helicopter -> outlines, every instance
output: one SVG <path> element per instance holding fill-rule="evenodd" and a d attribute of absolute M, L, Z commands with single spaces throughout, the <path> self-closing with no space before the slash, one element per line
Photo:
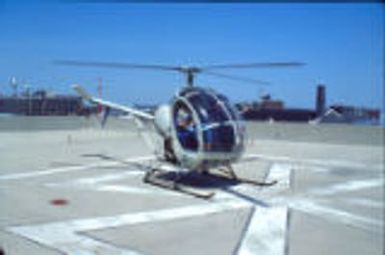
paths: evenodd
<path fill-rule="evenodd" d="M 259 182 L 254 180 L 238 177 L 231 164 L 241 160 L 245 150 L 246 128 L 240 114 L 226 96 L 210 88 L 195 86 L 194 79 L 198 73 L 204 73 L 221 77 L 257 83 L 268 84 L 267 82 L 213 72 L 218 69 L 260 68 L 293 67 L 304 66 L 302 62 L 276 62 L 202 66 L 204 67 L 190 66 L 179 66 L 153 65 L 107 62 L 93 62 L 70 60 L 59 60 L 55 64 L 86 67 L 145 69 L 180 72 L 186 76 L 186 84 L 165 104 L 159 105 L 153 114 L 102 99 L 92 96 L 79 85 L 73 85 L 73 89 L 86 101 L 105 107 L 105 121 L 110 109 L 120 110 L 131 115 L 134 119 L 139 129 L 145 128 L 145 123 L 150 122 L 157 134 L 163 141 L 163 152 L 156 155 L 157 160 L 162 163 L 173 166 L 175 175 L 171 180 L 161 177 L 167 172 L 162 166 L 150 167 L 143 178 L 144 182 L 206 199 L 212 197 L 215 193 L 190 188 L 184 185 L 182 180 L 192 173 L 197 173 L 203 176 L 212 177 L 215 169 L 220 171 L 220 176 L 229 180 L 256 185 L 267 186 L 274 185 L 277 181 L 267 182 Z M 143 139 L 149 139 L 144 134 Z"/>

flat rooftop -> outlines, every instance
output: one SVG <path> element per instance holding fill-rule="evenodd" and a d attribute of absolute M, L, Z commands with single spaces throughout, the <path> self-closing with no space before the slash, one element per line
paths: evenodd
<path fill-rule="evenodd" d="M 5 254 L 29 255 L 78 254 L 317 254 L 384 254 L 384 127 L 351 126 L 330 124 L 318 125 L 281 123 L 247 123 L 248 141 L 245 156 L 254 160 L 241 161 L 233 166 L 239 175 L 258 180 L 278 180 L 277 184 L 270 187 L 258 187 L 247 184 L 227 183 L 202 187 L 217 192 L 213 198 L 205 200 L 156 187 L 142 182 L 144 170 L 136 164 L 155 164 L 153 155 L 138 135 L 132 121 L 111 118 L 105 129 L 101 129 L 94 118 L 66 117 L 0 117 L 0 246 Z"/>

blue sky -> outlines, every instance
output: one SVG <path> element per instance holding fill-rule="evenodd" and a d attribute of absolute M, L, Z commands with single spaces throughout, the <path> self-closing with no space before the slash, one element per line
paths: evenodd
<path fill-rule="evenodd" d="M 290 107 L 314 107 L 315 89 L 319 81 L 327 85 L 327 104 L 340 103 L 360 106 L 383 107 L 384 65 L 384 7 L 379 4 L 305 4 L 301 3 L 283 4 L 162 4 L 74 3 L 34 1 L 0 1 L 0 93 L 11 93 L 8 81 L 11 76 L 16 76 L 23 83 L 28 83 L 34 88 L 46 88 L 65 93 L 71 92 L 70 85 L 78 82 L 96 94 L 97 79 L 102 76 L 104 83 L 104 97 L 123 103 L 165 103 L 184 81 L 182 75 L 166 72 L 134 70 L 116 70 L 95 68 L 66 67 L 53 65 L 53 60 L 63 59 L 177 65 L 201 65 L 274 61 L 301 61 L 307 63 L 306 67 L 283 69 L 226 70 L 227 74 L 269 81 L 272 85 L 262 86 L 244 83 L 202 75 L 197 77 L 197 84 L 217 89 L 236 101 L 255 100 L 261 92 L 268 92 L 275 98 L 283 99 Z"/>

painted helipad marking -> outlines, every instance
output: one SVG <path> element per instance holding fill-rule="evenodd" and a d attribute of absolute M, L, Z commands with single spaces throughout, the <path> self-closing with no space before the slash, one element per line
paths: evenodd
<path fill-rule="evenodd" d="M 371 188 L 378 187 L 380 187 L 384 185 L 384 180 L 380 178 L 375 178 L 377 179 L 358 180 L 354 180 L 329 186 L 325 188 L 321 188 L 315 189 L 310 190 L 309 193 L 316 195 L 332 195 L 341 192 L 345 192 L 354 191 Z"/>
<path fill-rule="evenodd" d="M 277 181 L 277 183 L 271 186 L 266 187 L 264 186 L 257 187 L 246 183 L 237 185 L 229 188 L 227 190 L 246 193 L 253 195 L 256 195 L 264 199 L 268 196 L 279 193 L 286 190 L 290 188 L 290 184 L 292 173 L 292 165 L 288 164 L 277 163 L 271 165 L 269 169 L 265 180 L 260 180 L 268 182 Z M 217 191 L 217 192 L 213 199 L 215 201 L 221 201 L 225 199 L 234 199 L 234 195 L 226 191 Z"/>
<path fill-rule="evenodd" d="M 70 183 L 83 184 L 93 184 L 102 183 L 120 180 L 124 179 L 128 177 L 144 175 L 144 171 L 140 170 L 130 170 L 128 171 L 124 171 L 119 173 L 109 174 L 99 175 L 97 176 L 80 178 L 70 182 Z"/>
<path fill-rule="evenodd" d="M 231 203 L 246 207 L 251 205 L 228 193 L 218 192 L 212 203 L 193 206 L 155 211 L 79 220 L 67 221 L 30 226 L 11 227 L 7 230 L 56 249 L 71 254 L 123 254 L 138 255 L 136 251 L 125 250 L 103 242 L 95 240 L 79 233 L 87 231 L 133 224 L 179 219 L 186 217 L 197 217 L 215 213 L 219 213 L 231 209 L 226 206 L 214 206 Z M 284 248 L 288 222 L 288 207 L 313 215 L 363 229 L 370 230 L 384 226 L 383 222 L 322 205 L 304 197 L 291 198 L 281 196 L 266 200 L 273 207 L 261 207 L 253 205 L 255 210 L 251 219 L 239 248 L 239 254 L 285 254 Z M 93 177 L 83 178 L 64 184 L 89 185 L 102 191 L 140 193 L 145 191 L 139 188 L 107 184 L 105 183 L 140 174 L 140 171 L 129 172 Z M 263 197 L 269 197 L 273 194 L 280 193 L 290 188 L 290 182 L 293 165 L 286 162 L 272 164 L 266 181 L 278 180 L 277 184 L 262 190 L 259 194 Z M 384 181 L 371 179 L 369 180 L 360 180 L 337 184 L 319 190 L 315 190 L 315 194 L 329 195 L 345 191 L 352 191 L 382 185 Z M 246 192 L 253 191 L 248 184 L 236 186 L 232 189 Z M 128 159 L 134 161 L 139 159 Z"/>
<path fill-rule="evenodd" d="M 252 215 L 243 240 L 241 243 L 238 254 L 243 255 L 259 254 L 264 255 L 281 255 L 285 254 L 286 239 L 286 235 L 288 223 L 288 208 L 285 204 L 280 206 L 268 207 L 255 206 L 254 211 Z M 263 196 L 280 193 L 290 188 L 290 184 L 292 172 L 292 165 L 277 163 L 271 166 L 265 181 L 269 182 L 274 181 L 278 181 L 274 186 L 259 190 L 259 194 Z"/>
<path fill-rule="evenodd" d="M 270 187 L 266 189 L 262 189 L 262 192 L 272 194 L 270 193 L 275 193 L 290 189 L 290 187 L 291 177 L 293 173 L 292 168 L 294 167 L 290 164 L 289 164 L 276 163 L 271 165 L 270 171 L 266 179 L 267 182 L 277 181 L 277 183 L 271 187 Z"/>
<path fill-rule="evenodd" d="M 327 167 L 340 167 L 344 168 L 363 169 L 383 170 L 384 168 L 383 164 L 372 164 L 356 162 L 340 160 L 334 160 L 326 159 L 322 160 L 318 159 L 295 159 L 291 157 L 285 156 L 277 156 L 261 154 L 247 154 L 244 159 L 260 159 L 264 160 L 284 163 L 301 164 L 315 165 Z"/>
<path fill-rule="evenodd" d="M 156 194 L 159 195 L 163 195 L 180 196 L 181 194 L 171 191 L 155 188 L 145 187 L 141 188 L 130 185 L 112 184 L 111 182 L 123 180 L 130 177 L 143 176 L 145 171 L 139 170 L 127 170 L 119 173 L 99 175 L 97 176 L 80 178 L 73 180 L 63 182 L 47 183 L 43 185 L 50 187 L 66 188 L 71 189 L 84 190 L 104 192 L 110 192 L 131 194 L 152 195 Z"/>
<path fill-rule="evenodd" d="M 65 167 L 47 169 L 45 170 L 29 172 L 21 173 L 10 174 L 4 175 L 0 175 L 0 181 L 13 180 L 28 178 L 38 177 L 43 176 L 61 173 L 64 173 L 78 171 L 82 171 L 90 168 L 97 167 L 115 166 L 124 164 L 123 162 L 119 162 L 113 161 L 115 162 L 102 162 L 89 164 L 85 165 Z M 129 158 L 122 160 L 127 163 L 131 162 L 135 163 L 138 161 L 149 160 L 155 158 L 152 156 L 143 156 L 141 157 Z"/>
<path fill-rule="evenodd" d="M 288 217 L 288 207 L 282 207 L 266 208 L 260 207 L 256 207 L 246 233 L 246 235 L 240 247 L 238 254 L 241 255 L 251 255 L 255 254 L 266 255 L 280 255 L 285 254 L 285 240 Z"/>
<path fill-rule="evenodd" d="M 191 217 L 199 217 L 231 210 L 236 210 L 244 208 L 255 208 L 250 222 L 253 226 L 248 226 L 243 240 L 239 249 L 239 254 L 244 254 L 243 251 L 282 251 L 275 254 L 284 254 L 283 249 L 280 248 L 285 241 L 285 233 L 281 230 L 286 224 L 286 218 L 278 215 L 284 214 L 286 209 L 265 207 L 267 208 L 260 208 L 238 197 L 228 194 L 224 197 L 215 197 L 212 202 L 177 208 L 166 209 L 104 217 L 73 220 L 36 225 L 9 227 L 7 231 L 17 234 L 46 246 L 53 248 L 65 253 L 72 254 L 123 254 L 138 255 L 139 253 L 135 251 L 122 249 L 87 236 L 81 233 L 89 231 L 113 227 L 117 227 L 152 222 L 156 222 L 186 218 Z M 65 182 L 64 185 L 88 185 L 96 187 L 104 191 L 141 192 L 143 191 L 136 188 L 123 186 L 108 184 L 108 182 L 115 181 L 132 175 L 128 173 L 117 174 L 83 178 L 69 182 Z M 282 185 L 275 189 L 276 191 L 284 189 L 288 187 L 290 174 L 284 172 L 290 172 L 288 165 L 274 164 L 272 166 L 267 179 L 279 180 Z M 274 219 L 274 227 L 266 227 L 266 220 L 270 221 Z M 248 185 L 239 185 L 233 188 L 246 188 Z M 226 192 L 217 192 L 221 194 Z M 52 183 L 48 185 L 56 185 Z M 259 230 L 252 230 L 256 228 Z"/>
<path fill-rule="evenodd" d="M 130 185 L 111 184 L 97 183 L 90 183 L 92 184 L 85 183 L 83 184 L 79 182 L 65 182 L 61 183 L 49 183 L 44 186 L 50 187 L 65 188 L 73 190 L 75 189 L 78 190 L 92 191 L 103 192 L 107 192 L 122 193 L 129 194 L 152 195 L 157 195 L 178 196 L 182 196 L 182 194 L 177 193 L 173 191 L 164 190 L 160 190 L 157 188 L 142 187 L 144 188 L 130 186 Z"/>
<path fill-rule="evenodd" d="M 172 220 L 185 218 L 202 216 L 233 210 L 251 207 L 248 203 L 241 201 L 226 201 L 224 202 L 208 203 L 183 207 L 135 213 L 131 213 L 113 216 L 95 218 L 72 220 L 38 225 L 11 227 L 7 228 L 7 231 L 17 234 L 46 246 L 53 248 L 65 253 L 72 254 L 131 254 L 129 255 L 139 254 L 138 252 L 130 250 L 121 249 L 91 238 L 79 233 L 83 232 L 113 227 L 125 226 L 130 225 Z"/>
<path fill-rule="evenodd" d="M 333 208 L 321 205 L 312 201 L 308 199 L 296 199 L 298 200 L 293 200 L 289 202 L 291 207 L 306 213 L 316 215 L 320 217 L 325 218 L 332 220 L 336 220 L 337 222 L 341 222 L 346 224 L 352 226 L 371 231 L 373 231 L 373 228 L 378 228 L 383 229 L 385 223 L 381 220 L 376 220 L 369 218 L 350 213 L 346 211 L 340 210 Z"/>
<path fill-rule="evenodd" d="M 349 204 L 372 208 L 376 208 L 379 209 L 384 208 L 385 204 L 383 201 L 381 202 L 368 199 L 362 199 L 359 198 L 355 199 L 346 199 L 343 201 Z"/>

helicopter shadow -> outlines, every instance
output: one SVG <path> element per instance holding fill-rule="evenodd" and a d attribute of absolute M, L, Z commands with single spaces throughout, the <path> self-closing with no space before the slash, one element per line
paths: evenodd
<path fill-rule="evenodd" d="M 238 191 L 234 190 L 233 188 L 243 183 L 242 181 L 236 179 L 232 179 L 227 177 L 220 174 L 206 173 L 200 173 L 195 171 L 185 172 L 180 173 L 175 171 L 164 171 L 160 169 L 156 169 L 156 178 L 165 182 L 172 183 L 177 181 L 180 185 L 191 188 L 195 189 L 208 190 L 221 190 L 226 193 L 230 194 L 236 197 L 255 205 L 267 208 L 271 206 L 262 200 L 256 198 Z M 82 157 L 98 158 L 104 160 L 116 162 L 120 163 L 127 166 L 133 166 L 137 169 L 147 172 L 154 169 L 147 165 L 143 163 L 133 162 L 131 161 L 129 162 L 119 158 L 99 153 L 93 154 L 81 154 Z"/>
<path fill-rule="evenodd" d="M 209 173 L 200 173 L 193 171 L 185 173 L 170 172 L 158 173 L 156 178 L 162 179 L 166 181 L 173 181 L 177 180 L 181 185 L 190 186 L 190 187 L 203 189 L 222 188 L 235 186 L 241 183 L 236 180 L 216 175 Z"/>
<path fill-rule="evenodd" d="M 191 188 L 203 190 L 221 190 L 224 192 L 246 201 L 254 205 L 266 208 L 270 207 L 270 205 L 264 201 L 238 191 L 232 188 L 244 183 L 242 181 L 228 178 L 229 177 L 218 175 L 220 174 L 202 173 L 191 171 L 193 172 L 182 173 L 182 175 L 175 172 L 165 172 L 157 174 L 157 178 L 164 180 L 166 182 L 174 182 L 176 179 L 180 185 Z"/>

